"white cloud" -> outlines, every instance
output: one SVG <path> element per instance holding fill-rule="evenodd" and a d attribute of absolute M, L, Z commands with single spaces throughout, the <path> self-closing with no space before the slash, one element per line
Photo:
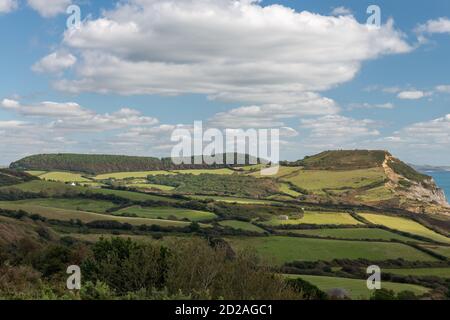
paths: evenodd
<path fill-rule="evenodd" d="M 8 13 L 13 11 L 17 9 L 18 7 L 18 1 L 16 0 L 0 0 L 0 13 Z"/>
<path fill-rule="evenodd" d="M 40 15 L 47 18 L 49 17 L 53 17 L 66 11 L 67 7 L 71 4 L 72 0 L 27 0 L 28 5 L 33 9 L 37 11 Z"/>
<path fill-rule="evenodd" d="M 346 15 L 351 15 L 352 13 L 351 9 L 341 6 L 339 7 L 337 7 L 332 10 L 331 15 L 337 16 Z"/>
<path fill-rule="evenodd" d="M 53 52 L 43 58 L 32 66 L 32 70 L 36 72 L 45 73 L 57 73 L 69 68 L 73 66 L 77 62 L 77 58 L 73 55 L 69 53 L 61 52 Z"/>
<path fill-rule="evenodd" d="M 441 18 L 434 20 L 430 20 L 428 21 L 424 24 L 420 25 L 416 28 L 416 32 L 421 33 L 427 33 L 431 34 L 438 33 L 449 33 L 450 35 L 450 19 L 446 17 L 441 17 Z"/>
<path fill-rule="evenodd" d="M 367 103 L 351 103 L 348 108 L 349 110 L 356 109 L 391 109 L 395 108 L 395 105 L 392 103 L 375 104 Z"/>
<path fill-rule="evenodd" d="M 373 120 L 366 119 L 358 120 L 338 115 L 329 115 L 323 117 L 311 119 L 303 119 L 302 118 L 300 128 L 310 130 L 310 134 L 308 138 L 310 142 L 314 141 L 317 143 L 328 143 L 335 144 L 335 149 L 339 143 L 354 141 L 363 137 L 370 137 L 379 136 L 380 132 L 373 128 L 376 124 Z"/>
<path fill-rule="evenodd" d="M 265 128 L 283 126 L 283 119 L 309 115 L 319 115 L 334 114 L 338 112 L 339 108 L 336 103 L 332 100 L 313 93 L 306 93 L 292 97 L 279 98 L 280 104 L 269 104 L 245 106 L 217 114 L 208 121 L 211 126 L 234 128 Z M 278 96 L 272 97 L 267 96 L 267 101 L 277 100 Z M 249 99 L 249 97 L 242 97 L 243 100 Z M 254 102 L 259 102 L 256 98 Z"/>
<path fill-rule="evenodd" d="M 49 118 L 53 121 L 47 126 L 56 129 L 60 130 L 83 131 L 98 131 L 120 129 L 135 126 L 148 126 L 157 124 L 158 120 L 151 117 L 142 116 L 139 111 L 128 108 L 124 108 L 112 113 L 98 114 L 91 110 L 82 107 L 78 104 L 73 102 L 64 103 L 50 102 L 42 102 L 37 104 L 23 105 L 17 101 L 8 99 L 4 99 L 0 104 L 4 109 L 15 112 L 26 117 L 34 117 Z"/>
<path fill-rule="evenodd" d="M 281 5 L 262 6 L 258 0 L 155 0 L 149 1 L 131 0 L 122 2 L 113 10 L 104 12 L 101 18 L 84 22 L 80 30 L 66 32 L 62 46 L 69 50 L 75 50 L 79 58 L 75 66 L 77 77 L 73 79 L 59 79 L 55 84 L 56 88 L 74 93 L 92 91 L 104 93 L 113 92 L 123 94 L 179 94 L 190 93 L 205 94 L 211 98 L 259 105 L 276 104 L 296 104 L 303 93 L 325 90 L 353 79 L 364 61 L 388 54 L 406 53 L 413 49 L 405 41 L 402 33 L 394 29 L 392 21 L 378 29 L 359 23 L 351 16 L 324 16 L 305 11 L 297 12 Z M 275 97 L 283 97 L 284 102 L 275 101 Z M 313 110 L 321 115 L 324 110 Z"/>
<path fill-rule="evenodd" d="M 425 122 L 421 122 L 413 124 L 395 133 L 391 136 L 384 139 L 387 141 L 398 144 L 402 144 L 410 146 L 416 146 L 426 148 L 432 147 L 437 149 L 448 156 L 448 151 L 450 147 L 450 113 L 440 118 Z"/>
<path fill-rule="evenodd" d="M 422 99 L 423 98 L 432 95 L 432 93 L 430 92 L 426 92 L 419 90 L 412 90 L 410 91 L 403 91 L 399 92 L 397 96 L 399 99 L 414 100 Z"/>
<path fill-rule="evenodd" d="M 450 85 L 440 85 L 436 87 L 436 91 L 443 93 L 450 93 Z"/>

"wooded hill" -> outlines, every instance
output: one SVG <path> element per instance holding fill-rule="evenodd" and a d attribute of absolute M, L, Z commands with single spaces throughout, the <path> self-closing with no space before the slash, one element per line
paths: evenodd
<path fill-rule="evenodd" d="M 10 165 L 10 169 L 23 170 L 64 171 L 80 172 L 94 175 L 107 173 L 118 172 L 146 171 L 157 170 L 205 169 L 229 167 L 226 165 L 219 165 L 195 164 L 194 157 L 189 161 L 185 161 L 192 164 L 175 165 L 171 158 L 140 157 L 134 156 L 112 155 L 68 154 L 43 154 L 26 157 Z M 250 156 L 246 155 L 245 164 L 250 163 Z M 225 164 L 226 154 L 217 155 L 217 157 L 222 156 Z M 256 158 L 255 162 L 260 162 Z"/>

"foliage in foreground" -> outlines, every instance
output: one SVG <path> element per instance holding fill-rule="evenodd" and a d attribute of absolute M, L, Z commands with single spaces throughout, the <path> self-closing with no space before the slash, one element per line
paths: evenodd
<path fill-rule="evenodd" d="M 102 239 L 92 246 L 78 243 L 44 245 L 30 239 L 24 239 L 0 249 L 0 299 L 239 299 L 302 299 L 303 296 L 298 288 L 287 284 L 282 278 L 267 269 L 260 267 L 260 261 L 254 254 L 247 252 L 235 253 L 220 241 L 210 242 L 200 239 L 191 239 L 163 242 L 136 242 L 129 239 L 114 238 L 110 240 Z M 82 290 L 76 293 L 70 292 L 64 288 L 67 276 L 66 267 L 73 264 L 80 265 L 82 272 Z"/>

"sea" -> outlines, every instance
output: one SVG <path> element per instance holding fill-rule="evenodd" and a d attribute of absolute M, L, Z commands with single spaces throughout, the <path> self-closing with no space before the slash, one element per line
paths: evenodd
<path fill-rule="evenodd" d="M 425 171 L 425 175 L 426 174 L 433 177 L 437 185 L 442 189 L 443 189 L 446 195 L 447 200 L 450 204 L 450 171 Z"/>

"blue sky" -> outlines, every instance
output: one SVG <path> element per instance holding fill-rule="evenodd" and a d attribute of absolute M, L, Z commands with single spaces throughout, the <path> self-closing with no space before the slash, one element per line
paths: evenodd
<path fill-rule="evenodd" d="M 367 148 L 388 150 L 405 161 L 421 164 L 450 165 L 450 63 L 450 3 L 444 0 L 420 1 L 256 1 L 202 0 L 150 0 L 108 1 L 34 0 L 0 0 L 0 37 L 2 41 L 0 67 L 0 165 L 30 154 L 56 152 L 110 153 L 165 156 L 170 155 L 170 136 L 175 128 L 188 128 L 201 119 L 207 127 L 228 128 L 282 128 L 282 158 L 295 159 L 325 150 Z M 83 22 L 80 29 L 71 33 L 66 26 L 66 8 L 72 3 L 80 6 Z M 367 6 L 377 4 L 381 8 L 382 27 L 376 30 L 366 27 Z"/>

